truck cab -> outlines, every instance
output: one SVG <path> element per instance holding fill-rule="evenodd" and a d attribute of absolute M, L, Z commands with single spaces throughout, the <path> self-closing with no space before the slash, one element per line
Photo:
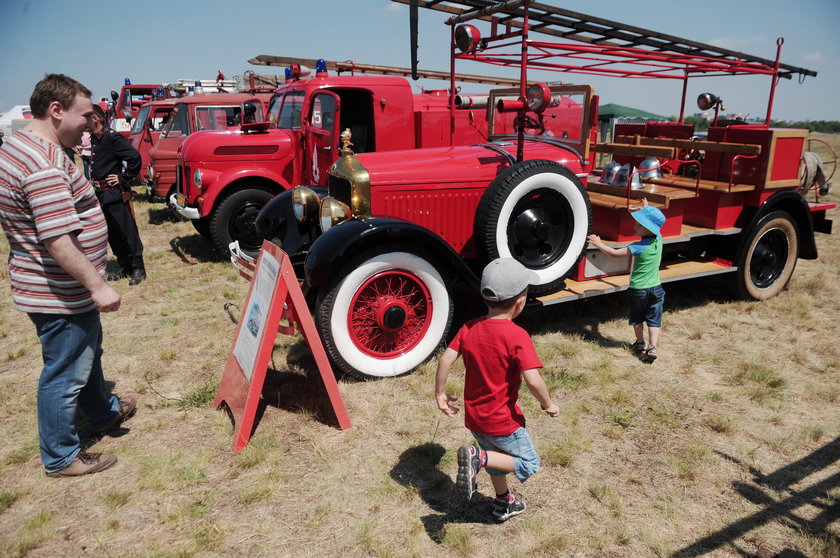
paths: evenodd
<path fill-rule="evenodd" d="M 129 140 L 133 147 L 141 154 L 142 164 L 138 179 L 144 183 L 149 180 L 148 167 L 150 160 L 150 151 L 157 142 L 168 119 L 174 109 L 177 99 L 163 99 L 165 100 L 152 101 L 142 106 L 133 122 Z"/>
<path fill-rule="evenodd" d="M 132 84 L 127 77 L 125 83 L 119 92 L 112 90 L 111 95 L 113 103 L 109 116 L 111 128 L 122 134 L 125 138 L 129 139 L 133 122 L 136 118 L 142 106 L 148 102 L 161 99 L 167 99 L 173 97 L 172 93 L 162 84 Z"/>
<path fill-rule="evenodd" d="M 270 94 L 236 93 L 210 93 L 185 96 L 174 100 L 171 105 L 171 113 L 159 134 L 159 139 L 149 148 L 149 158 L 145 171 L 147 175 L 146 190 L 151 201 L 164 202 L 174 191 L 177 153 L 180 146 L 190 134 L 204 130 L 232 130 L 249 123 L 263 121 L 265 117 L 265 103 L 270 98 Z"/>

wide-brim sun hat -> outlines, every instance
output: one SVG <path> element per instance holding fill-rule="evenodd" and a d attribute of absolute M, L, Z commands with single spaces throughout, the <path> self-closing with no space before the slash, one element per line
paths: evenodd
<path fill-rule="evenodd" d="M 651 206 L 647 206 L 631 213 L 632 217 L 640 224 L 658 237 L 661 237 L 660 230 L 666 219 L 665 215 L 658 208 Z"/>

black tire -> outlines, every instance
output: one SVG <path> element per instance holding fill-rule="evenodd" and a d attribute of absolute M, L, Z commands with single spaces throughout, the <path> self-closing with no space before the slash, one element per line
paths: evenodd
<path fill-rule="evenodd" d="M 774 211 L 761 218 L 754 228 L 743 238 L 743 248 L 737 262 L 737 270 L 731 284 L 736 295 L 742 298 L 757 300 L 765 300 L 777 295 L 786 288 L 793 274 L 796 264 L 799 246 L 799 235 L 797 225 L 788 214 L 782 211 Z"/>
<path fill-rule="evenodd" d="M 210 229 L 210 220 L 207 216 L 199 219 L 190 219 L 191 223 L 195 230 L 203 237 L 209 240 L 212 240 Z"/>
<path fill-rule="evenodd" d="M 442 344 L 451 325 L 453 302 L 440 269 L 420 252 L 396 251 L 382 248 L 357 258 L 344 267 L 329 284 L 322 288 L 317 301 L 315 321 L 327 353 L 336 369 L 363 380 L 399 376 L 410 372 L 429 358 Z"/>
<path fill-rule="evenodd" d="M 531 295 L 542 295 L 562 289 L 564 279 L 572 272 L 585 250 L 592 220 L 591 204 L 582 183 L 571 170 L 555 162 L 546 160 L 530 160 L 515 164 L 498 175 L 484 193 L 478 205 L 474 230 L 479 257 L 488 262 L 499 257 L 513 257 L 540 276 L 540 282 L 529 290 Z"/>
<path fill-rule="evenodd" d="M 210 216 L 210 238 L 219 254 L 227 254 L 229 244 L 234 240 L 238 240 L 241 248 L 245 253 L 253 257 L 258 257 L 262 241 L 255 229 L 255 221 L 258 214 L 267 202 L 275 195 L 271 192 L 257 188 L 248 188 L 234 192 L 220 201 L 214 209 Z"/>

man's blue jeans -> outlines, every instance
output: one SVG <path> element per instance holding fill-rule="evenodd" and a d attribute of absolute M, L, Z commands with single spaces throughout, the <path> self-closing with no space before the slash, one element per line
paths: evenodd
<path fill-rule="evenodd" d="M 44 366 L 40 376 L 37 398 L 38 421 L 41 458 L 47 472 L 59 471 L 70 465 L 80 451 L 80 443 L 75 424 L 77 406 L 81 406 L 87 415 L 92 428 L 97 431 L 107 428 L 119 413 L 119 400 L 106 392 L 101 364 L 102 348 L 102 330 L 99 312 L 94 310 L 83 314 L 66 315 L 62 314 L 28 314 L 35 325 L 41 343 Z"/>

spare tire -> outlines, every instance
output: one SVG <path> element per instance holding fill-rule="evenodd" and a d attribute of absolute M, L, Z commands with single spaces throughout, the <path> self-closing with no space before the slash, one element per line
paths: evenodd
<path fill-rule="evenodd" d="M 474 233 L 479 257 L 488 262 L 499 257 L 513 257 L 539 276 L 540 282 L 529 290 L 532 295 L 543 295 L 562 289 L 564 279 L 573 271 L 587 246 L 587 237 L 591 230 L 592 210 L 588 196 L 580 180 L 571 170 L 555 162 L 547 160 L 529 160 L 515 164 L 498 175 L 483 194 L 477 209 Z"/>

